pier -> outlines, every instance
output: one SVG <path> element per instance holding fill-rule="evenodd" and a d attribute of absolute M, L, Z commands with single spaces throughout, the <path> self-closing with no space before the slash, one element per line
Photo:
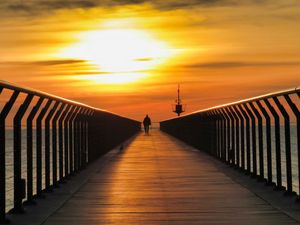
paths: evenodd
<path fill-rule="evenodd" d="M 10 89 L 13 93 L 1 112 L 1 166 L 0 204 L 1 208 L 1 223 L 58 225 L 73 224 L 237 224 L 299 224 L 300 207 L 298 203 L 299 192 L 294 186 L 296 177 L 299 183 L 299 158 L 292 158 L 291 139 L 290 131 L 293 117 L 296 125 L 297 153 L 300 158 L 299 149 L 299 89 L 288 90 L 202 110 L 191 114 L 161 122 L 160 130 L 156 129 L 150 130 L 150 135 L 146 135 L 141 132 L 140 122 L 69 100 L 2 82 L 1 89 Z M 6 210 L 5 173 L 5 120 L 20 93 L 27 95 L 14 118 L 14 203 L 12 210 Z M 27 171 L 27 177 L 22 177 L 21 144 L 21 121 L 34 96 L 47 102 L 38 112 L 42 102 L 38 100 L 27 118 Z M 36 190 L 32 190 L 32 151 L 36 152 Z M 36 135 L 37 139 L 36 146 L 32 147 L 32 122 L 35 118 L 37 122 Z M 281 141 L 280 132 L 284 132 L 284 147 L 282 152 Z M 275 149 L 270 141 L 273 133 L 275 137 Z M 292 168 L 297 161 L 297 170 Z M 50 139 L 52 144 L 48 145 Z"/>

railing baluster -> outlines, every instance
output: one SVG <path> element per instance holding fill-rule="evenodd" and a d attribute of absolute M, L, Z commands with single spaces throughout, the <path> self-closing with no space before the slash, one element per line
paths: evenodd
<path fill-rule="evenodd" d="M 70 159 L 69 161 L 70 156 L 69 139 L 70 141 L 69 126 L 70 119 L 73 113 L 75 106 L 71 106 L 70 110 L 68 112 L 64 121 L 64 141 L 65 159 L 65 174 L 66 178 L 69 178 L 70 174 Z"/>
<path fill-rule="evenodd" d="M 251 122 L 251 126 L 252 140 L 252 168 L 253 166 L 252 176 L 255 177 L 257 176 L 257 166 L 256 149 L 256 121 L 254 115 L 250 109 L 249 108 L 247 104 L 248 103 L 244 103 L 243 105 L 250 118 Z"/>
<path fill-rule="evenodd" d="M 69 150 L 70 158 L 70 174 L 73 175 L 74 173 L 74 119 L 76 116 L 79 109 L 79 107 L 75 107 L 72 113 L 71 117 L 69 121 L 69 142 L 70 152 Z"/>
<path fill-rule="evenodd" d="M 22 200 L 25 196 L 23 198 L 22 193 L 26 191 L 21 189 L 26 187 L 22 185 L 22 170 L 21 172 L 22 164 L 21 154 L 22 146 L 22 131 L 21 122 L 23 117 L 33 98 L 33 94 L 28 94 L 24 101 L 20 106 L 15 116 L 14 117 L 14 150 L 13 160 L 14 170 L 14 206 L 12 210 L 9 212 L 14 213 L 23 213 L 24 211 L 23 207 L 22 206 Z"/>
<path fill-rule="evenodd" d="M 221 123 L 221 147 L 222 161 L 225 162 L 226 162 L 226 117 L 224 116 L 222 111 L 221 110 L 217 110 L 222 122 Z"/>
<path fill-rule="evenodd" d="M 281 162 L 281 156 L 280 133 L 280 119 L 278 114 L 274 108 L 271 104 L 268 99 L 264 99 L 264 101 L 271 113 L 274 118 L 275 122 L 275 142 L 276 160 L 276 170 L 277 182 L 275 190 L 282 190 L 286 189 L 282 186 L 282 181 Z"/>
<path fill-rule="evenodd" d="M 265 118 L 266 122 L 266 141 L 267 159 L 267 175 L 268 173 L 267 183 L 268 185 L 272 185 L 273 184 L 272 169 L 272 154 L 271 137 L 271 120 L 269 115 L 265 108 L 266 107 L 263 107 L 260 101 L 256 101 L 257 104 L 259 108 L 263 114 Z"/>
<path fill-rule="evenodd" d="M 240 165 L 242 170 L 245 170 L 245 141 L 244 124 L 244 119 L 242 115 L 237 106 L 238 105 L 234 105 L 233 108 L 236 114 L 239 119 L 240 123 L 239 122 L 240 126 L 240 151 L 241 165 Z"/>
<path fill-rule="evenodd" d="M 35 204 L 35 202 L 33 199 L 33 120 L 42 104 L 44 99 L 43 97 L 40 97 L 36 104 L 32 109 L 27 119 L 27 145 L 27 200 L 24 204 Z"/>
<path fill-rule="evenodd" d="M 246 121 L 246 157 L 247 167 L 246 171 L 249 175 L 251 172 L 251 163 L 250 156 L 251 152 L 250 147 L 250 119 L 244 108 L 243 109 L 242 105 L 238 105 L 239 110 L 240 110 L 244 117 Z"/>
<path fill-rule="evenodd" d="M 229 156 L 229 161 L 234 167 L 235 163 L 235 121 L 233 116 L 229 108 L 227 107 L 225 108 L 224 108 L 230 120 L 231 136 L 231 144 L 229 150 L 228 148 Z"/>
<path fill-rule="evenodd" d="M 77 110 L 75 115 L 73 119 L 73 128 L 74 142 L 73 140 L 74 148 L 73 156 L 74 166 L 74 172 L 77 173 L 78 171 L 78 164 L 79 160 L 78 157 L 80 146 L 80 119 L 83 108 L 79 107 Z"/>
<path fill-rule="evenodd" d="M 87 147 L 85 148 L 87 148 L 86 153 L 87 154 L 86 157 L 87 157 L 86 161 L 89 162 L 90 144 L 89 146 L 90 141 L 89 137 L 90 139 L 89 127 L 90 127 L 89 125 L 90 121 L 94 114 L 94 110 L 90 109 L 89 108 L 88 117 L 87 115 L 87 120 L 86 125 L 87 123 L 86 131 L 87 135 L 86 139 L 86 143 Z"/>
<path fill-rule="evenodd" d="M 61 183 L 65 183 L 64 174 L 64 165 L 63 167 L 64 161 L 64 154 L 63 137 L 63 124 L 66 117 L 70 109 L 71 105 L 67 105 L 59 119 L 58 123 L 59 125 L 59 149 L 58 147 L 59 153 L 58 157 L 59 159 L 59 167 L 58 165 L 59 171 L 59 182 Z"/>
<path fill-rule="evenodd" d="M 215 149 L 215 156 L 218 158 L 220 158 L 220 149 L 219 147 L 220 141 L 219 137 L 220 131 L 219 125 L 220 119 L 217 114 L 215 110 L 213 110 L 211 111 L 213 122 L 214 120 L 214 128 L 215 132 L 214 134 L 215 144 L 214 142 L 215 146 L 214 145 Z"/>
<path fill-rule="evenodd" d="M 5 146 L 6 148 L 5 137 L 6 119 L 20 92 L 16 90 L 15 90 L 11 96 L 9 100 L 4 106 L 1 112 L 0 117 L 0 222 L 3 223 L 7 223 L 8 221 L 6 218 L 6 167 L 5 169 L 6 164 L 5 153 L 6 151 Z M 1 90 L 2 92 L 2 87 Z"/>
<path fill-rule="evenodd" d="M 254 106 L 253 102 L 249 102 L 249 104 L 256 117 L 258 121 L 258 133 L 259 151 L 259 167 L 260 173 L 258 179 L 260 181 L 264 181 L 264 162 L 263 145 L 263 129 L 262 118 L 256 107 Z"/>
<path fill-rule="evenodd" d="M 288 95 L 284 95 L 285 98 L 288 104 L 292 110 L 295 116 L 296 116 L 297 128 L 297 147 L 298 165 L 298 189 L 299 187 L 297 200 L 299 203 L 300 197 L 299 199 L 300 191 L 300 178 L 299 180 L 300 174 L 300 112 L 298 108 Z"/>
<path fill-rule="evenodd" d="M 286 166 L 286 170 L 287 186 L 287 190 L 286 194 L 293 194 L 292 181 L 292 174 L 291 155 L 291 146 L 290 127 L 290 122 L 289 115 L 282 104 L 280 102 L 277 97 L 273 97 L 273 99 L 275 103 L 280 111 L 284 118 L 285 134 L 285 140 Z"/>
<path fill-rule="evenodd" d="M 225 110 L 225 109 L 222 108 L 221 110 L 226 120 L 226 144 L 227 142 L 226 147 L 225 151 L 226 150 L 225 156 L 226 154 L 226 162 L 230 163 L 230 119 Z"/>
<path fill-rule="evenodd" d="M 37 119 L 36 124 L 36 197 L 39 198 L 43 198 L 46 196 L 42 195 L 42 121 L 48 110 L 53 100 L 52 99 L 48 99 L 46 104 L 44 108 L 41 111 Z"/>
<path fill-rule="evenodd" d="M 216 122 L 215 117 L 212 111 L 209 111 L 208 114 L 209 125 L 210 133 L 210 142 L 208 147 L 212 148 L 211 149 L 211 152 L 213 156 L 216 156 L 217 154 L 217 147 L 216 130 Z"/>
<path fill-rule="evenodd" d="M 82 142 L 81 147 L 81 154 L 80 152 L 81 158 L 80 169 L 82 169 L 86 167 L 86 136 L 86 118 L 89 110 L 88 109 L 84 109 L 84 112 L 82 114 L 81 125 L 82 123 L 81 130 L 81 138 Z"/>
<path fill-rule="evenodd" d="M 80 140 L 80 116 L 82 109 L 83 108 L 79 108 L 75 116 L 74 121 L 74 154 L 74 171 L 77 172 L 79 171 L 79 158 Z"/>
<path fill-rule="evenodd" d="M 240 123 L 239 118 L 235 111 L 234 112 L 234 107 L 230 106 L 232 107 L 228 107 L 228 109 L 229 109 L 231 113 L 234 118 L 236 124 L 235 125 L 235 146 L 236 160 L 236 164 L 235 164 L 239 169 L 240 165 Z"/>
<path fill-rule="evenodd" d="M 53 187 L 57 187 L 59 186 L 57 180 L 57 122 L 60 117 L 65 109 L 66 104 L 65 103 L 61 103 L 60 107 L 56 113 L 52 121 L 52 173 Z"/>
<path fill-rule="evenodd" d="M 45 191 L 47 192 L 51 192 L 52 190 L 50 187 L 50 121 L 53 117 L 54 113 L 55 113 L 60 103 L 61 102 L 56 101 L 54 105 L 47 116 L 45 120 Z"/>
<path fill-rule="evenodd" d="M 226 121 L 225 116 L 224 116 L 222 111 L 217 109 L 218 110 L 216 110 L 218 114 L 220 119 L 221 119 L 221 124 L 220 141 L 221 142 L 220 145 L 221 159 L 224 163 L 226 160 L 226 156 L 225 152 L 226 146 Z"/>
<path fill-rule="evenodd" d="M 230 121 L 230 125 L 229 140 L 228 138 L 229 143 L 232 143 L 229 146 L 228 151 L 229 163 L 232 165 L 236 164 L 235 163 L 235 139 L 234 130 L 235 132 L 234 125 L 234 119 L 229 109 L 226 107 L 224 109 Z"/>

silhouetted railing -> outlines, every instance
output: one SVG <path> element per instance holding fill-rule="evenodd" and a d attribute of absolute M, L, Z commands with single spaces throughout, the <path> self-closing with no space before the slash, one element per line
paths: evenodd
<path fill-rule="evenodd" d="M 6 177 L 7 170 L 6 165 L 6 140 L 5 135 L 9 126 L 6 126 L 7 119 L 12 116 L 13 124 L 13 203 L 12 213 L 19 213 L 23 212 L 24 199 L 26 204 L 34 203 L 34 199 L 43 197 L 43 192 L 50 192 L 60 184 L 65 182 L 67 178 L 81 170 L 90 162 L 94 160 L 133 135 L 140 130 L 140 122 L 126 118 L 73 101 L 69 100 L 42 92 L 18 86 L 0 80 L 0 94 L 6 91 L 9 95 L 2 108 L 0 119 L 0 223 L 5 222 L 6 208 L 7 208 Z M 22 132 L 26 131 L 26 161 L 22 161 Z M 22 119 L 26 117 L 26 129 L 22 129 Z M 27 172 L 26 177 L 22 177 L 22 168 L 27 168 Z M 21 104 L 17 103 L 21 98 Z M 35 177 L 32 171 L 36 172 Z M 35 130 L 33 124 L 36 123 Z"/>
<path fill-rule="evenodd" d="M 286 190 L 286 194 L 296 194 L 295 191 L 299 194 L 300 182 L 299 176 L 300 172 L 300 116 L 299 105 L 300 89 L 293 89 L 275 93 L 269 94 L 248 99 L 199 111 L 185 116 L 168 120 L 161 122 L 161 130 L 166 132 L 201 150 L 208 152 L 221 160 L 241 169 L 247 173 L 270 185 L 275 185 L 275 189 L 280 190 Z M 294 148 L 291 147 L 291 127 L 292 131 Z M 296 191 L 294 187 L 298 187 Z"/>

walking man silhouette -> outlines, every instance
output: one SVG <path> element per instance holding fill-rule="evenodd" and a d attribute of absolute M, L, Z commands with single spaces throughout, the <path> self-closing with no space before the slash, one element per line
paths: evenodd
<path fill-rule="evenodd" d="M 144 131 L 145 129 L 145 134 L 149 134 L 149 127 L 151 124 L 151 120 L 149 116 L 147 114 L 143 121 Z"/>

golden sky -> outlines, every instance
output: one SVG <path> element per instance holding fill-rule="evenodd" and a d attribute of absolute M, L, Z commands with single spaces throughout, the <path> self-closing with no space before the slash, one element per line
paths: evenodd
<path fill-rule="evenodd" d="M 137 0 L 68 0 L 63 1 L 51 0 L 1 0 L 0 8 L 0 79 L 5 80 L 45 91 L 140 120 L 148 113 L 156 122 L 176 115 L 171 112 L 176 97 L 177 83 L 181 84 L 182 98 L 188 112 L 269 92 L 299 86 L 300 80 L 300 0 L 177 0 L 155 1 Z"/>

